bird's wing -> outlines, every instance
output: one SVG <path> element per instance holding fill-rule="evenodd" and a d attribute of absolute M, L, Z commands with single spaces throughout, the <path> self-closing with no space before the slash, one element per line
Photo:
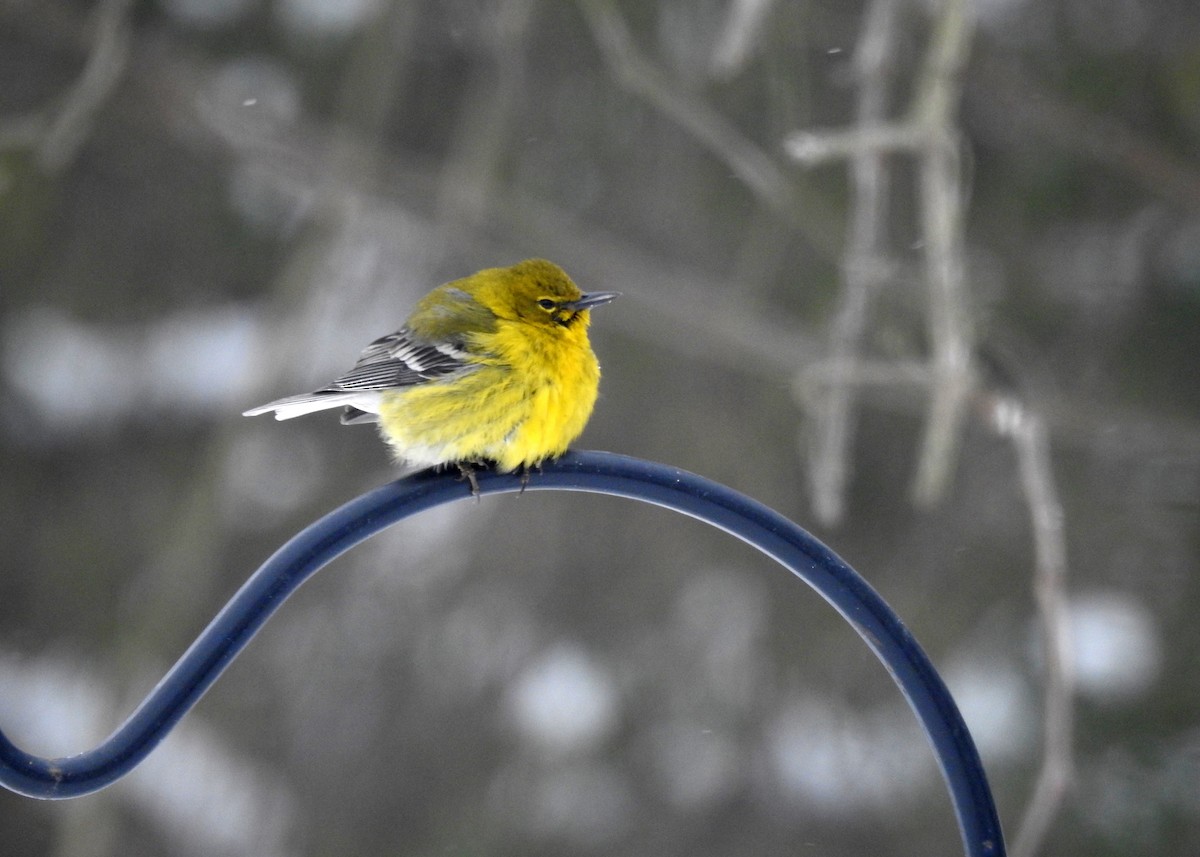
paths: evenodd
<path fill-rule="evenodd" d="M 372 343 L 363 351 L 354 367 L 327 386 L 311 393 L 288 397 L 245 411 L 244 415 L 251 416 L 272 411 L 277 419 L 284 420 L 321 410 L 339 407 L 347 407 L 342 421 L 349 423 L 374 421 L 381 395 L 385 391 L 468 373 L 478 368 L 478 364 L 469 361 L 465 343 L 451 340 L 426 340 L 415 337 L 407 327 Z"/>
<path fill-rule="evenodd" d="M 464 343 L 451 341 L 426 341 L 419 339 L 406 327 L 372 343 L 364 350 L 353 368 L 330 384 L 323 392 L 356 392 L 379 391 L 422 383 L 473 370 L 476 366 L 468 360 L 469 354 Z"/>

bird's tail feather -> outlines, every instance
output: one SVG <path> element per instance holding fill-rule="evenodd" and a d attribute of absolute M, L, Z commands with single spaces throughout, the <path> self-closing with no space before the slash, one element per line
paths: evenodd
<path fill-rule="evenodd" d="M 253 416 L 273 411 L 276 420 L 286 420 L 323 410 L 351 405 L 362 398 L 361 394 L 341 392 L 318 392 L 293 396 L 271 402 L 243 412 L 243 416 Z"/>

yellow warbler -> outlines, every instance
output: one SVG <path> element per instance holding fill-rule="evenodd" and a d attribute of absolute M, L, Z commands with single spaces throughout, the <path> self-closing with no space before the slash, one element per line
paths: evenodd
<path fill-rule="evenodd" d="M 272 411 L 280 421 L 323 409 L 343 407 L 342 423 L 376 422 L 398 460 L 415 468 L 454 463 L 470 476 L 471 464 L 493 462 L 502 472 L 528 468 L 561 455 L 582 432 L 596 400 L 601 370 L 588 338 L 591 308 L 616 299 L 618 292 L 583 293 L 560 267 L 542 259 L 530 259 L 507 268 L 493 268 L 441 285 L 422 298 L 401 329 L 370 344 L 350 371 L 316 392 L 285 398 L 245 411 L 246 417 Z"/>

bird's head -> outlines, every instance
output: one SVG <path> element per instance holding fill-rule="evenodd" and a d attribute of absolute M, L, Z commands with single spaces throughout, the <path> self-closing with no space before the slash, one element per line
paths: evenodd
<path fill-rule="evenodd" d="M 610 302 L 619 296 L 619 292 L 602 292 L 584 293 L 559 266 L 546 260 L 530 259 L 506 269 L 501 269 L 508 286 L 507 293 L 508 308 L 513 317 L 538 326 L 571 328 L 581 324 L 585 329 L 589 320 L 589 309 Z"/>

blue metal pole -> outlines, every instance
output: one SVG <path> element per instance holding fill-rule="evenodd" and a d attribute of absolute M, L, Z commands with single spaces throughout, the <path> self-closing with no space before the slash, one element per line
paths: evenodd
<path fill-rule="evenodd" d="M 968 857 L 1003 857 L 1005 850 L 998 816 L 978 753 L 951 695 L 923 651 L 887 604 L 853 569 L 806 531 L 767 507 L 724 486 L 676 468 L 610 453 L 570 452 L 533 474 L 525 486 L 519 476 L 482 470 L 477 473 L 480 495 L 527 490 L 572 490 L 625 497 L 665 507 L 702 520 L 740 538 L 782 564 L 819 592 L 847 619 L 886 666 L 913 709 L 930 740 L 947 783 Z M 140 763 L 199 699 L 288 596 L 332 559 L 393 523 L 430 508 L 470 497 L 469 488 L 456 474 L 424 472 L 372 490 L 321 518 L 286 543 L 247 581 L 126 722 L 97 748 L 72 757 L 45 760 L 16 748 L 0 731 L 0 785 L 29 797 L 59 799 L 80 796 L 106 787 Z"/>

